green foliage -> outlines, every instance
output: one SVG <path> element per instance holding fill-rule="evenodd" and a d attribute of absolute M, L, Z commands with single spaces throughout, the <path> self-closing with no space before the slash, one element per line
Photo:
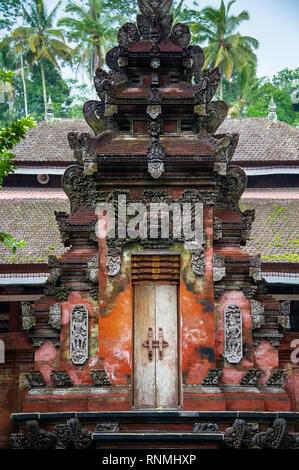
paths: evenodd
<path fill-rule="evenodd" d="M 295 126 L 299 124 L 299 113 L 294 111 L 291 99 L 292 85 L 292 81 L 299 78 L 299 68 L 292 70 L 286 69 L 283 70 L 273 77 L 272 81 L 269 80 L 259 86 L 255 99 L 249 101 L 245 112 L 245 116 L 252 117 L 267 117 L 269 112 L 268 107 L 272 98 L 272 96 L 277 107 L 276 112 L 279 120 Z"/>
<path fill-rule="evenodd" d="M 6 233 L 0 232 L 0 243 L 1 243 L 10 248 L 11 248 L 13 254 L 15 254 L 17 250 L 17 248 L 24 248 L 24 247 L 27 243 L 23 240 L 19 240 L 10 235 Z"/>
<path fill-rule="evenodd" d="M 22 0 L 1 0 L 0 3 L 0 30 L 2 30 L 10 28 L 14 23 L 19 16 L 20 17 Z"/>

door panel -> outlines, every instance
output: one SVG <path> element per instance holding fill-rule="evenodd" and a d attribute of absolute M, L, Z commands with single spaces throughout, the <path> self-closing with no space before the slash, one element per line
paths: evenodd
<path fill-rule="evenodd" d="M 153 379 L 155 376 L 155 360 L 150 361 L 148 358 L 148 348 L 143 346 L 143 342 L 148 339 L 148 328 L 153 327 L 153 336 L 155 333 L 155 288 L 152 284 L 147 286 L 136 286 L 134 303 L 135 307 L 134 342 L 134 405 L 137 407 L 155 407 L 155 382 Z"/>
<path fill-rule="evenodd" d="M 158 347 L 155 351 L 156 353 L 156 407 L 174 407 L 178 406 L 178 344 L 177 321 L 177 286 L 167 285 L 156 285 L 156 337 L 158 340 L 159 334 L 159 329 L 162 328 L 164 340 L 168 342 L 168 347 L 163 349 L 163 359 L 160 359 Z"/>
<path fill-rule="evenodd" d="M 179 402 L 178 355 L 178 330 L 177 307 L 177 286 L 171 285 L 153 285 L 135 286 L 134 293 L 134 407 L 139 408 L 154 408 L 158 407 L 171 408 L 177 407 Z M 148 329 L 152 327 L 153 337 L 152 360 L 149 359 L 149 348 L 142 344 L 148 340 Z M 163 348 L 163 357 L 160 357 L 159 349 L 159 329 L 163 329 L 163 338 L 169 345 Z"/>

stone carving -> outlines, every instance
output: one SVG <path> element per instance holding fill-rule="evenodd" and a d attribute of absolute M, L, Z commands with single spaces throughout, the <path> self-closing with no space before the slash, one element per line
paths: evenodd
<path fill-rule="evenodd" d="M 94 385 L 99 386 L 110 386 L 112 385 L 106 372 L 105 369 L 100 369 L 102 370 L 93 370 L 90 372 Z"/>
<path fill-rule="evenodd" d="M 166 38 L 169 34 L 173 21 L 173 15 L 167 15 L 172 4 L 172 0 L 138 0 L 138 5 L 143 15 L 137 15 L 137 25 L 141 35 L 144 40 L 149 40 L 154 43 L 159 43 L 161 39 Z"/>
<path fill-rule="evenodd" d="M 192 94 L 195 98 L 197 104 L 202 104 L 207 105 L 211 101 L 215 94 L 219 85 L 220 79 L 220 74 L 218 68 L 204 70 L 201 77 L 199 78 L 197 83 L 179 82 L 179 87 L 186 92 Z"/>
<path fill-rule="evenodd" d="M 148 171 L 153 178 L 156 179 L 160 178 L 164 171 L 164 164 L 163 160 L 165 157 L 165 150 L 163 146 L 157 141 L 156 140 L 152 140 L 150 145 L 147 150 L 148 164 Z"/>
<path fill-rule="evenodd" d="M 225 259 L 219 255 L 215 253 L 213 255 L 213 278 L 214 282 L 217 282 L 223 279 L 226 275 Z"/>
<path fill-rule="evenodd" d="M 55 211 L 54 213 L 59 230 L 62 242 L 66 248 L 70 246 L 69 233 L 69 227 L 67 221 L 70 215 L 64 212 L 59 212 Z M 54 287 L 53 285 L 49 286 L 49 279 L 46 283 L 50 289 L 53 287 L 55 291 L 56 283 L 55 283 Z M 51 293 L 48 295 L 56 295 Z"/>
<path fill-rule="evenodd" d="M 73 364 L 80 365 L 85 363 L 88 358 L 88 312 L 87 308 L 83 305 L 77 305 L 73 307 L 71 312 L 70 329 L 70 358 Z"/>
<path fill-rule="evenodd" d="M 57 296 L 60 301 L 67 300 L 70 294 L 72 289 L 68 286 L 63 285 L 58 287 L 57 286 L 56 292 Z"/>
<path fill-rule="evenodd" d="M 102 423 L 97 423 L 94 432 L 97 433 L 117 433 L 120 431 L 118 423 L 109 422 L 106 422 Z"/>
<path fill-rule="evenodd" d="M 108 275 L 111 277 L 113 277 L 120 273 L 121 265 L 121 257 L 120 255 L 114 256 L 108 255 L 106 264 L 108 271 Z"/>
<path fill-rule="evenodd" d="M 271 449 L 278 449 L 282 447 L 282 444 L 287 435 L 287 430 L 286 421 L 278 417 L 273 423 L 272 427 L 268 428 L 267 432 L 261 432 L 255 435 L 253 438 L 251 446 L 252 448 Z"/>
<path fill-rule="evenodd" d="M 95 181 L 93 177 L 85 175 L 84 174 L 83 168 L 77 165 L 71 165 L 65 172 L 62 179 L 62 186 L 65 192 L 70 200 L 71 204 L 71 215 L 82 206 L 95 206 L 97 199 L 97 193 Z"/>
<path fill-rule="evenodd" d="M 209 370 L 206 376 L 202 382 L 200 383 L 204 386 L 210 386 L 215 387 L 219 385 L 219 382 L 222 376 L 223 376 L 223 372 L 222 369 L 209 369 Z"/>
<path fill-rule="evenodd" d="M 220 218 L 214 217 L 213 222 L 213 237 L 214 241 L 216 241 L 222 238 L 223 234 L 222 236 L 223 225 L 222 221 Z"/>
<path fill-rule="evenodd" d="M 225 350 L 225 357 L 228 362 L 233 364 L 237 364 L 242 360 L 243 354 L 242 326 L 242 314 L 240 308 L 236 305 L 229 305 L 225 310 Z"/>
<path fill-rule="evenodd" d="M 272 387 L 281 388 L 285 385 L 285 381 L 286 381 L 288 375 L 288 371 L 283 369 L 277 369 L 273 371 L 269 379 L 268 379 L 266 383 L 268 387 Z"/>
<path fill-rule="evenodd" d="M 252 330 L 260 328 L 265 322 L 265 318 L 264 311 L 265 309 L 264 304 L 261 303 L 256 300 L 251 300 L 251 308 L 252 326 Z"/>
<path fill-rule="evenodd" d="M 169 38 L 171 42 L 181 47 L 182 48 L 187 48 L 189 45 L 191 39 L 191 35 L 189 27 L 186 24 L 178 23 L 173 27 L 172 32 Z"/>
<path fill-rule="evenodd" d="M 191 250 L 192 257 L 191 261 L 191 265 L 194 273 L 198 276 L 203 276 L 205 271 L 205 250 L 203 248 L 195 250 Z"/>
<path fill-rule="evenodd" d="M 135 24 L 131 23 L 125 23 L 119 30 L 118 35 L 117 37 L 119 46 L 126 49 L 130 48 L 132 46 L 137 43 L 140 39 L 140 35 L 137 28 Z"/>
<path fill-rule="evenodd" d="M 258 255 L 250 258 L 250 271 L 249 275 L 256 281 L 260 281 L 262 280 L 261 263 L 261 257 L 262 256 Z"/>
<path fill-rule="evenodd" d="M 57 303 L 50 307 L 49 314 L 49 324 L 55 329 L 60 329 L 61 325 L 61 304 L 59 303 Z"/>
<path fill-rule="evenodd" d="M 27 431 L 26 433 L 31 449 L 53 449 L 55 446 L 56 440 L 54 435 L 40 428 L 38 422 L 34 420 L 30 421 L 27 421 L 26 426 L 27 424 Z"/>
<path fill-rule="evenodd" d="M 245 374 L 241 380 L 240 383 L 240 385 L 245 386 L 255 386 L 262 375 L 262 371 L 259 369 L 249 369 Z"/>
<path fill-rule="evenodd" d="M 69 387 L 73 386 L 73 382 L 72 381 L 66 372 L 67 371 L 53 370 L 51 374 L 51 378 L 52 378 L 54 382 L 57 387 Z"/>
<path fill-rule="evenodd" d="M 66 424 L 59 424 L 55 426 L 53 433 L 56 439 L 57 443 L 55 449 L 86 449 L 91 447 L 92 443 L 91 434 L 89 431 L 82 429 L 82 426 L 80 422 L 76 417 L 71 419 L 67 420 Z"/>
<path fill-rule="evenodd" d="M 226 103 L 222 101 L 213 101 L 207 105 L 206 112 L 206 116 L 200 116 L 199 119 L 200 126 L 206 130 L 209 133 L 213 135 L 215 134 L 217 130 L 225 119 L 228 111 L 228 107 Z"/>
<path fill-rule="evenodd" d="M 197 432 L 200 433 L 205 432 L 209 433 L 220 432 L 219 427 L 218 428 L 217 424 L 211 423 L 195 423 L 194 425 L 193 432 Z"/>
<path fill-rule="evenodd" d="M 280 310 L 280 314 L 283 315 L 289 316 L 291 312 L 291 302 L 289 301 L 284 301 L 281 303 Z"/>
<path fill-rule="evenodd" d="M 107 72 L 99 66 L 96 70 L 94 80 L 94 84 L 98 95 L 102 103 L 113 103 L 113 98 L 117 96 L 121 92 L 126 89 L 130 86 L 127 76 L 122 72 L 116 72 L 114 69 L 119 66 L 117 64 L 115 68 L 111 63 L 113 70 Z M 118 61 L 118 47 L 117 51 L 111 50 L 110 53 L 116 52 Z"/>
<path fill-rule="evenodd" d="M 31 330 L 35 325 L 36 327 L 36 319 L 34 315 L 34 309 L 33 305 L 29 302 L 23 302 L 21 303 L 22 315 L 22 322 L 23 330 L 27 331 Z"/>
<path fill-rule="evenodd" d="M 155 45 L 156 46 L 153 46 L 150 52 L 151 60 L 151 67 L 154 69 L 158 69 L 160 66 L 160 51 L 159 47 Z"/>
<path fill-rule="evenodd" d="M 92 282 L 97 282 L 99 278 L 99 260 L 98 255 L 92 255 L 94 256 L 90 257 L 87 263 L 87 267 L 86 276 L 87 280 L 91 281 Z"/>
<path fill-rule="evenodd" d="M 158 118 L 162 112 L 162 108 L 161 105 L 148 105 L 147 108 L 147 114 L 154 120 Z"/>
<path fill-rule="evenodd" d="M 251 209 L 244 211 L 243 216 L 243 218 L 241 224 L 241 245 L 245 247 L 247 240 L 249 240 L 251 235 L 252 225 L 255 219 L 255 211 L 254 209 L 250 210 Z"/>
<path fill-rule="evenodd" d="M 24 434 L 20 433 L 12 433 L 9 439 L 9 448 L 15 450 L 31 449 L 30 448 L 30 444 L 28 440 Z"/>
<path fill-rule="evenodd" d="M 248 425 L 245 420 L 241 419 L 236 419 L 231 427 L 226 429 L 224 435 L 224 440 L 227 447 L 240 449 L 241 448 L 246 448 L 251 444 L 252 439 L 258 430 L 257 425 Z"/>
<path fill-rule="evenodd" d="M 46 383 L 40 371 L 30 371 L 25 374 L 25 375 L 30 386 L 30 387 L 34 388 L 38 388 L 45 387 L 46 385 Z"/>
<path fill-rule="evenodd" d="M 95 135 L 99 135 L 103 131 L 107 130 L 109 123 L 105 116 L 105 103 L 100 101 L 91 100 L 84 103 L 82 111 L 85 120 L 90 127 L 94 131 Z M 80 158 L 81 149 L 77 147 L 77 139 L 75 133 L 69 133 L 68 136 L 69 143 L 72 149 L 74 150 L 74 155 L 76 159 Z M 75 153 L 79 152 L 79 155 Z"/>

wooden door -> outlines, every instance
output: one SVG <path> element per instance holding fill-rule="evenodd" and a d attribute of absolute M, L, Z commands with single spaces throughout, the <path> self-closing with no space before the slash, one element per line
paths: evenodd
<path fill-rule="evenodd" d="M 168 285 L 151 284 L 147 285 L 135 286 L 134 293 L 134 408 L 176 408 L 179 404 L 179 384 L 178 323 L 177 300 L 177 285 Z"/>

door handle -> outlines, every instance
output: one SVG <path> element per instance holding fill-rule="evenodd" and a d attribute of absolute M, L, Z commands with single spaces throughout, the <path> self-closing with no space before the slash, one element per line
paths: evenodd
<path fill-rule="evenodd" d="M 158 340 L 153 340 L 153 328 L 149 326 L 148 331 L 148 338 L 147 340 L 143 342 L 143 346 L 147 348 L 148 348 L 148 357 L 151 362 L 153 358 L 153 348 L 159 348 L 159 359 L 162 360 L 163 358 L 163 349 L 169 346 L 168 342 L 164 340 L 163 332 L 163 328 L 159 328 L 159 335 Z"/>
<path fill-rule="evenodd" d="M 150 327 L 148 329 L 148 338 L 147 340 L 143 342 L 143 346 L 148 348 L 148 357 L 150 361 L 153 359 L 153 329 L 154 328 Z"/>

